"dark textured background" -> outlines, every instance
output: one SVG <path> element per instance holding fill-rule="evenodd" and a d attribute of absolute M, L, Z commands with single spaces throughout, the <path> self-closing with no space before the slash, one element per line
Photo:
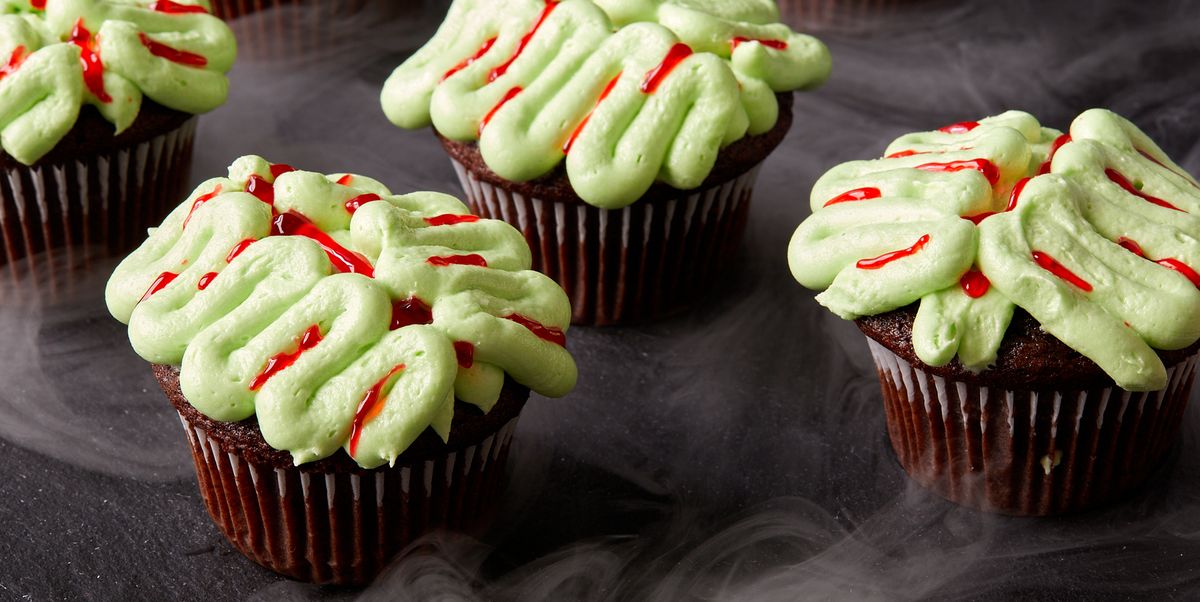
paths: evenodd
<path fill-rule="evenodd" d="M 1200 2 L 955 3 L 820 3 L 820 10 L 789 10 L 794 26 L 816 32 L 833 50 L 835 72 L 825 88 L 797 96 L 796 125 L 762 171 L 741 268 L 690 314 L 648 327 L 571 330 L 569 346 L 581 367 L 580 387 L 565 400 L 533 400 L 518 428 L 511 488 L 496 528 L 481 541 L 446 534 L 430 537 L 365 592 L 321 588 L 285 581 L 242 557 L 220 536 L 203 509 L 177 418 L 101 301 L 110 261 L 94 260 L 85 271 L 27 274 L 0 287 L 0 599 L 308 600 L 322 598 L 427 599 L 435 593 L 528 600 L 653 598 L 794 599 L 1197 599 L 1200 588 L 1200 404 L 1190 408 L 1178 452 L 1140 496 L 1106 510 L 1060 519 L 1009 519 L 958 509 L 906 481 L 886 438 L 876 378 L 858 331 L 822 310 L 788 275 L 784 251 L 793 228 L 807 215 L 807 191 L 819 173 L 840 161 L 879 155 L 892 136 L 1019 107 L 1062 129 L 1083 109 L 1105 105 L 1134 120 L 1192 173 L 1200 173 Z M 395 3 L 386 21 L 377 11 L 320 20 L 323 52 L 312 56 L 269 42 L 263 28 L 303 14 L 264 14 L 235 24 L 243 47 L 229 103 L 201 120 L 194 179 L 220 174 L 233 157 L 253 152 L 309 170 L 358 172 L 379 178 L 399 192 L 422 188 L 459 193 L 452 171 L 431 134 L 392 129 L 377 107 L 377 90 L 389 71 L 431 33 L 443 9 Z"/>

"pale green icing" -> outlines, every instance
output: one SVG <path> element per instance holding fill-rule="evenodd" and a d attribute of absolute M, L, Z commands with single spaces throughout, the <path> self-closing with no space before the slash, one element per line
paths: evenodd
<path fill-rule="evenodd" d="M 297 464 L 323 458 L 348 445 L 356 409 L 368 391 L 400 363 L 406 367 L 384 385 L 380 413 L 366 422 L 354 457 L 365 468 L 393 462 L 426 427 L 448 438 L 455 397 L 489 411 L 499 397 L 505 374 L 545 396 L 562 396 L 574 386 L 577 371 L 569 352 L 506 316 L 515 314 L 565 332 L 571 318 L 567 295 L 548 277 L 530 270 L 530 252 L 520 232 L 502 222 L 490 220 L 433 226 L 425 218 L 469 213 L 459 200 L 435 192 L 393 196 L 380 182 L 352 174 L 347 186 L 338 183 L 344 175 L 293 171 L 271 178 L 271 164 L 259 157 L 243 157 L 230 166 L 229 177 L 205 181 L 151 233 L 150 238 L 119 265 L 107 285 L 106 298 L 111 314 L 128 325 L 133 349 L 150 362 L 180 365 L 181 390 L 194 407 L 214 420 L 235 421 L 256 416 L 267 443 L 293 454 Z M 244 190 L 252 174 L 273 183 L 275 213 L 301 213 L 342 246 L 369 259 L 375 276 L 338 272 L 317 243 L 300 235 L 272 235 L 272 207 Z M 250 386 L 272 357 L 297 351 L 301 336 L 313 325 L 318 325 L 322 340 L 256 390 Z M 433 322 L 389 331 L 393 302 L 416 297 L 431 307 Z M 488 267 L 430 264 L 428 258 L 470 254 L 482 255 Z M 459 367 L 453 342 L 469 342 L 475 349 L 471 368 Z M 351 216 L 344 203 L 368 192 L 383 198 L 362 205 Z M 166 286 L 142 301 L 149 287 L 163 273 L 179 274 Z M 228 253 L 243 240 L 256 240 L 227 264 Z M 216 274 L 202 291 L 197 284 L 208 273 Z M 209 199 L 191 210 L 201 196 Z"/>
<path fill-rule="evenodd" d="M 4 151 L 22 163 L 32 164 L 52 149 L 73 126 L 84 103 L 92 104 L 119 134 L 136 120 L 144 95 L 164 106 L 189 113 L 205 113 L 224 103 L 228 92 L 227 73 L 236 55 L 236 43 L 230 29 L 219 19 L 206 13 L 169 13 L 153 11 L 151 2 L 106 0 L 48 0 L 45 12 L 30 9 L 27 2 L 8 1 L 0 12 L 17 13 L 0 15 L 0 61 L 6 64 L 20 47 L 23 60 L 14 71 L 0 80 L 0 142 Z M 94 36 L 94 50 L 100 56 L 104 92 L 112 98 L 104 101 L 85 85 L 80 48 L 69 39 L 79 21 Z M 139 35 L 177 50 L 203 56 L 207 63 L 202 66 L 184 65 L 153 54 Z"/>
<path fill-rule="evenodd" d="M 1094 109 L 1081 114 L 1071 125 L 1071 141 L 1057 149 L 1048 175 L 1036 176 L 1060 133 L 1040 126 L 1031 115 L 1013 111 L 980 121 L 978 127 L 962 133 L 928 132 L 905 135 L 888 147 L 886 155 L 914 150 L 926 154 L 846 163 L 829 170 L 815 185 L 811 199 L 813 214 L 795 232 L 789 250 L 789 264 L 797 280 L 809 288 L 826 289 L 816 299 L 847 319 L 886 312 L 921 300 L 913 330 L 914 352 L 927 364 L 940 367 L 956 357 L 968 369 L 983 370 L 993 362 L 1016 305 L 1026 310 L 1050 333 L 1095 362 L 1120 386 L 1130 390 L 1156 390 L 1166 385 L 1166 369 L 1152 349 L 1181 349 L 1200 339 L 1200 290 L 1183 274 L 1154 261 L 1174 259 L 1195 270 L 1200 259 L 1200 187 L 1134 125 L 1109 111 Z M 963 161 L 984 158 L 996 165 L 999 178 L 993 187 L 979 171 L 929 172 L 912 168 L 931 162 Z M 908 247 L 924 233 L 931 239 L 920 251 L 872 271 L 856 267 L 857 261 Z M 987 294 L 975 299 L 965 294 L 959 279 L 970 269 L 978 269 L 991 284 Z M 1165 208 L 1125 191 L 1105 173 L 1113 169 L 1142 191 L 1179 209 Z M 1035 261 L 1034 251 L 1051 258 L 1093 290 L 1088 291 Z M 879 189 L 879 198 L 824 205 L 844 192 L 866 187 Z M 1015 183 L 1030 176 L 1011 211 L 1006 211 Z M 1143 259 L 1118 243 L 1132 240 L 1146 254 Z M 978 231 L 978 236 L 959 236 L 950 223 Z M 965 217 L 979 217 L 988 212 L 976 229 Z"/>
<path fill-rule="evenodd" d="M 483 159 L 494 172 L 512 181 L 526 181 L 548 173 L 565 160 L 567 175 L 576 193 L 588 203 L 604 208 L 620 208 L 636 201 L 656 180 L 681 189 L 696 188 L 709 175 L 721 148 L 749 134 L 766 132 L 779 116 L 775 93 L 816 86 L 827 77 L 830 65 L 828 51 L 819 41 L 776 23 L 773 3 L 733 3 L 728 10 L 713 8 L 717 3 L 632 1 L 614 2 L 520 0 L 500 3 L 496 0 L 457 0 L 433 39 L 395 70 L 384 85 L 380 101 L 390 121 L 403 128 L 434 126 L 442 135 L 455 140 L 478 140 Z M 678 64 L 652 93 L 640 90 L 649 73 L 661 64 L 673 46 L 682 41 L 696 51 Z M 754 42 L 730 43 L 735 37 L 782 41 L 788 48 L 776 49 Z M 550 6 L 550 12 L 518 54 L 523 40 Z M 487 51 L 469 64 L 464 63 L 494 39 Z M 502 74 L 489 81 L 491 73 L 506 64 Z M 567 153 L 564 147 L 579 130 Z"/>

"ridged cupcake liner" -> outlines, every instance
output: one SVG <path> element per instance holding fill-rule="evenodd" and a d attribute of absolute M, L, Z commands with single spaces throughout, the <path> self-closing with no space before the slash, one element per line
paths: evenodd
<path fill-rule="evenodd" d="M 637 202 L 622 209 L 608 210 L 587 205 L 534 198 L 502 188 L 482 179 L 457 160 L 451 159 L 472 211 L 481 217 L 504 220 L 523 232 L 533 254 L 533 269 L 547 274 L 564 288 L 572 304 L 572 323 L 587 325 L 608 325 L 649 320 L 684 308 L 714 285 L 715 277 L 738 250 L 745 229 L 754 185 L 761 162 L 733 180 L 671 198 Z"/>
<path fill-rule="evenodd" d="M 294 578 L 315 583 L 364 584 L 381 571 L 393 555 L 418 536 L 437 528 L 473 531 L 484 529 L 490 522 L 506 476 L 505 468 L 517 417 L 478 443 L 435 458 L 399 462 L 394 466 L 356 472 L 323 472 L 307 470 L 304 466 L 284 468 L 253 463 L 180 415 L 192 452 L 202 498 L 211 517 L 230 542 L 247 557 L 269 569 Z"/>
<path fill-rule="evenodd" d="M 1177 436 L 1196 372 L 1197 355 L 1168 368 L 1168 384 L 1163 390 L 1136 393 L 1113 387 L 1052 390 L 1011 390 L 946 379 L 914 366 L 875 341 L 868 339 L 881 384 L 889 434 L 900 464 L 915 481 L 954 502 L 974 508 L 1006 514 L 1040 516 L 1078 511 L 1120 498 L 1144 482 L 1161 465 Z"/>
<path fill-rule="evenodd" d="M 92 245 L 104 247 L 110 252 L 127 251 L 146 237 L 148 228 L 154 227 L 185 196 L 188 189 L 196 120 L 193 116 L 180 127 L 140 143 L 101 154 L 61 162 L 6 168 L 0 178 L 0 265 L 15 271 L 17 262 L 23 260 L 34 270 L 36 261 L 54 262 L 58 253 L 70 256 Z"/>

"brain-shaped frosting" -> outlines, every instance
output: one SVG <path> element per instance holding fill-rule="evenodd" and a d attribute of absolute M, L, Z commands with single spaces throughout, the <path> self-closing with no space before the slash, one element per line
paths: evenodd
<path fill-rule="evenodd" d="M 520 233 L 501 221 L 477 219 L 455 198 L 429 191 L 393 196 L 381 183 L 361 175 L 305 173 L 255 157 L 242 157 L 230 167 L 229 177 L 205 181 L 114 271 L 105 294 L 112 315 L 127 323 L 134 350 L 150 362 L 179 365 L 182 393 L 199 411 L 216 420 L 235 421 L 256 415 L 264 438 L 273 447 L 291 452 L 297 463 L 323 458 L 343 447 L 364 468 L 391 462 L 428 426 L 447 438 L 456 397 L 488 411 L 497 400 L 506 375 L 546 396 L 562 396 L 573 387 L 577 370 L 563 343 L 571 312 L 566 295 L 551 279 L 530 269 L 530 252 Z"/>
<path fill-rule="evenodd" d="M 74 125 L 84 102 L 95 106 L 119 133 L 129 127 L 137 117 L 144 96 L 164 106 L 189 113 L 206 113 L 225 102 L 229 84 L 224 74 L 230 69 L 237 50 L 232 31 L 220 20 L 207 13 L 207 4 L 167 0 L 7 0 L 0 8 L 0 24 L 0 144 L 9 155 L 29 165 L 51 150 Z"/>
<path fill-rule="evenodd" d="M 582 199 L 601 208 L 619 208 L 634 202 L 657 180 L 680 189 L 696 188 L 710 174 L 720 148 L 749 134 L 763 133 L 774 126 L 779 111 L 774 93 L 817 85 L 827 76 L 831 61 L 824 45 L 777 22 L 773 2 L 736 2 L 722 10 L 719 3 L 640 0 L 590 2 L 586 0 L 456 0 L 436 36 L 390 75 L 380 97 L 387 117 L 403 128 L 434 126 L 442 135 L 455 140 L 479 140 L 480 153 L 493 172 L 512 181 L 525 181 L 548 173 L 563 161 L 572 186 Z"/>
<path fill-rule="evenodd" d="M 1093 109 L 1078 116 L 1067 136 L 1040 126 L 1031 115 L 1016 112 L 899 138 L 879 160 L 849 162 L 833 168 L 816 183 L 811 199 L 813 214 L 795 231 L 788 259 L 796 279 L 810 288 L 825 289 L 816 299 L 846 319 L 878 314 L 921 301 L 913 329 L 913 350 L 927 365 L 945 365 L 957 355 L 962 365 L 979 371 L 993 363 L 1016 304 L 1040 322 L 1042 328 L 1097 363 L 1118 385 L 1131 390 L 1155 390 L 1165 385 L 1166 371 L 1153 349 L 1181 349 L 1200 339 L 1200 217 L 1200 186 L 1131 123 L 1109 110 Z"/>

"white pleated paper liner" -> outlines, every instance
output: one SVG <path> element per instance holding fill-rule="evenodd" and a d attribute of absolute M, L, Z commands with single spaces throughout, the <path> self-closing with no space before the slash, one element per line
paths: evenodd
<path fill-rule="evenodd" d="M 390 558 L 412 540 L 436 528 L 471 531 L 483 529 L 489 522 L 504 485 L 506 463 L 517 417 L 478 443 L 434 458 L 358 472 L 311 472 L 302 467 L 280 468 L 252 463 L 180 414 L 192 451 L 202 498 L 213 520 L 232 544 L 250 559 L 278 573 L 312 583 L 365 584 L 383 569 Z"/>
<path fill-rule="evenodd" d="M 38 264 L 60 262 L 75 263 L 76 256 L 93 247 L 104 248 L 113 253 L 129 250 L 146 238 L 147 229 L 158 225 L 169 211 L 183 199 L 188 191 L 196 118 L 192 117 L 179 127 L 146 141 L 93 156 L 63 162 L 5 168 L 0 180 L 0 269 L 10 273 L 42 270 Z"/>
<path fill-rule="evenodd" d="M 479 178 L 462 163 L 451 159 L 472 211 L 481 217 L 502 220 L 522 231 L 532 251 L 533 269 L 547 274 L 564 288 L 571 300 L 574 324 L 605 325 L 646 321 L 675 312 L 704 297 L 738 249 L 745 230 L 754 185 L 761 163 L 733 180 L 672 198 L 636 202 L 622 209 L 606 210 L 583 204 L 540 199 L 513 192 Z"/>
<path fill-rule="evenodd" d="M 1010 390 L 956 381 L 928 373 L 868 338 L 881 383 L 889 434 L 900 464 L 915 481 L 962 505 L 1005 514 L 1040 516 L 1073 512 L 1102 505 L 1132 492 L 1159 468 L 1176 439 L 1196 372 L 1197 355 L 1168 368 L 1168 385 L 1155 392 L 1131 392 L 1115 387 L 1051 390 Z"/>

